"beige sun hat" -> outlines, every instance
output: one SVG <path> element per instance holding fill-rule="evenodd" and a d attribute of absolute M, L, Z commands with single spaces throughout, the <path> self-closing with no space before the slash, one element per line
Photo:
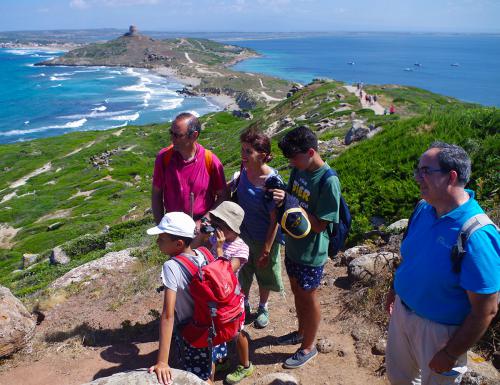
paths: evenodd
<path fill-rule="evenodd" d="M 244 217 L 244 210 L 239 205 L 234 202 L 230 201 L 224 201 L 214 209 L 209 211 L 210 214 L 225 222 L 229 228 L 235 232 L 235 233 L 240 234 L 240 227 Z"/>

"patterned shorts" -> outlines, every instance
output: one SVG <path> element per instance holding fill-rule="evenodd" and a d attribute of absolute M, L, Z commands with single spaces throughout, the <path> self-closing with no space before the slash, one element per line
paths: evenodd
<path fill-rule="evenodd" d="M 288 276 L 297 279 L 299 286 L 304 290 L 312 290 L 317 288 L 320 284 L 321 279 L 323 274 L 324 265 L 319 267 L 304 265 L 293 261 L 287 257 L 285 257 L 285 265 Z"/>
<path fill-rule="evenodd" d="M 196 348 L 191 346 L 186 342 L 184 340 L 184 370 L 185 370 L 194 374 L 203 380 L 206 380 L 210 377 L 212 369 L 212 362 L 227 357 L 227 344 L 225 343 L 216 346 L 212 348 Z"/>

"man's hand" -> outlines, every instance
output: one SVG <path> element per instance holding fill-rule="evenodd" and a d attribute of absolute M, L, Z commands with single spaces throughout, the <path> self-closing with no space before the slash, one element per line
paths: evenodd
<path fill-rule="evenodd" d="M 172 375 L 171 372 L 170 368 L 167 363 L 161 362 L 159 362 L 153 366 L 149 368 L 148 373 L 153 373 L 154 371 L 156 375 L 159 383 L 163 385 L 169 385 L 173 383 Z"/>
<path fill-rule="evenodd" d="M 453 369 L 458 359 L 454 357 L 447 353 L 446 348 L 443 348 L 436 353 L 429 363 L 429 368 L 435 372 L 440 373 L 447 372 Z"/>
<path fill-rule="evenodd" d="M 276 189 L 269 189 L 268 191 L 272 192 L 273 196 L 273 199 L 276 205 L 276 206 L 280 207 L 282 205 L 286 195 L 286 193 L 284 190 Z"/>

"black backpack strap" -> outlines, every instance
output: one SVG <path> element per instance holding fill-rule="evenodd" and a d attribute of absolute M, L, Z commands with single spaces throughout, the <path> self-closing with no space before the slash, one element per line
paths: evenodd
<path fill-rule="evenodd" d="M 453 268 L 454 273 L 460 273 L 461 269 L 461 265 L 466 253 L 465 246 L 466 248 L 466 243 L 472 234 L 483 227 L 489 225 L 493 225 L 500 232 L 499 228 L 495 224 L 485 213 L 480 213 L 482 214 L 477 214 L 468 219 L 462 226 L 458 235 L 456 243 L 453 248 L 451 256 Z"/>
<path fill-rule="evenodd" d="M 332 176 L 338 176 L 336 172 L 336 171 L 331 168 L 328 168 L 323 174 L 319 182 L 319 191 L 321 191 L 325 184 L 328 178 Z"/>
<path fill-rule="evenodd" d="M 410 217 L 409 218 L 407 226 L 403 234 L 402 241 L 406 238 L 412 221 L 413 220 L 416 213 L 421 207 L 425 200 L 421 199 L 417 204 L 414 209 Z"/>

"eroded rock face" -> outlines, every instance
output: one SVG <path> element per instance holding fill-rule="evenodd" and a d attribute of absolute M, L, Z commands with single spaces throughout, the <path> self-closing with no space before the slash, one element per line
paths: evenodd
<path fill-rule="evenodd" d="M 155 374 L 149 374 L 146 369 L 141 369 L 119 373 L 111 376 L 98 379 L 82 385 L 158 385 L 158 381 Z M 206 382 L 200 379 L 200 378 L 193 374 L 182 370 L 171 368 L 173 379 L 172 385 L 206 385 Z"/>
<path fill-rule="evenodd" d="M 7 288 L 0 286 L 0 357 L 8 356 L 25 346 L 30 340 L 34 334 L 36 323 L 24 306 Z"/>
<path fill-rule="evenodd" d="M 93 280 L 101 276 L 106 271 L 110 270 L 116 272 L 122 271 L 127 269 L 138 260 L 130 255 L 135 248 L 130 248 L 119 251 L 106 253 L 103 257 L 84 264 L 71 270 L 67 273 L 53 282 L 50 286 L 51 288 L 58 289 L 66 287 L 73 283 L 77 283 L 87 279 Z"/>

